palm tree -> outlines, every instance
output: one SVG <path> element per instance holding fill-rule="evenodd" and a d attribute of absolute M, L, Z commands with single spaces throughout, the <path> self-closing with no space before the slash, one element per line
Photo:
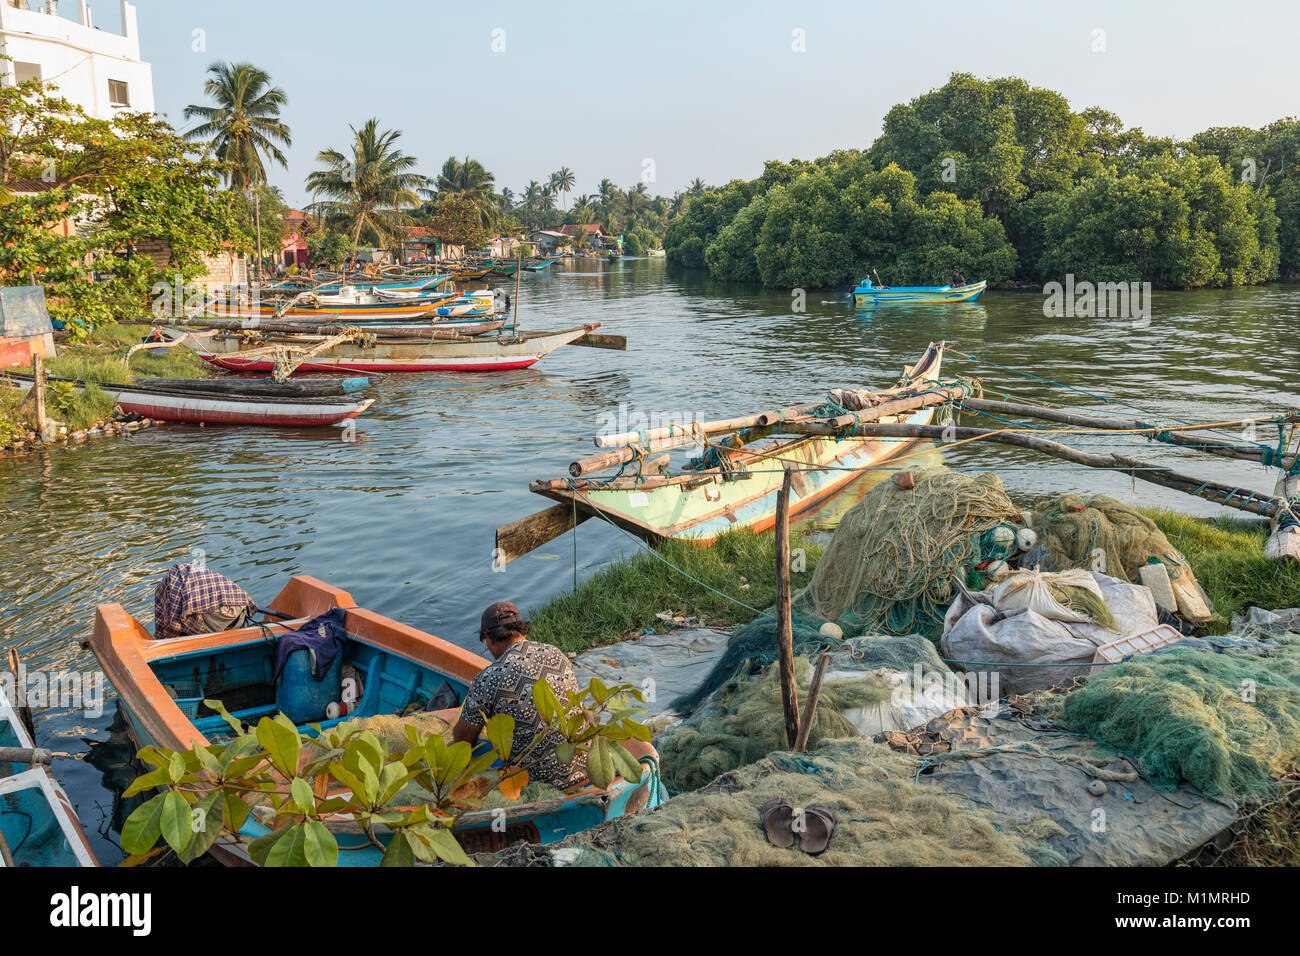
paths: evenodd
<path fill-rule="evenodd" d="M 697 197 L 701 195 L 709 188 L 697 177 L 688 185 L 687 196 L 692 197 Z"/>
<path fill-rule="evenodd" d="M 280 111 L 287 103 L 287 96 L 281 88 L 272 86 L 268 73 L 248 63 L 217 63 L 208 68 L 209 77 L 204 86 L 204 92 L 216 105 L 191 104 L 184 109 L 185 120 L 197 118 L 203 122 L 184 133 L 185 140 L 205 140 L 218 161 L 227 164 L 228 185 L 233 190 L 246 195 L 252 187 L 267 182 L 263 154 L 287 169 L 287 160 L 276 143 L 291 146 L 291 130 L 280 120 Z M 260 218 L 260 203 L 254 191 L 255 229 L 257 233 L 257 262 L 260 275 L 262 259 Z"/>
<path fill-rule="evenodd" d="M 480 225 L 486 229 L 491 229 L 495 223 L 501 200 L 494 191 L 495 177 L 478 161 L 466 156 L 462 163 L 453 156 L 447 159 L 434 183 L 433 199 L 439 196 L 454 196 L 468 200 L 476 211 Z"/>
<path fill-rule="evenodd" d="M 634 227 L 636 218 L 641 211 L 649 207 L 650 202 L 647 185 L 643 182 L 639 182 L 634 186 L 629 188 L 625 195 L 625 203 L 627 211 L 627 231 L 631 231 Z"/>
<path fill-rule="evenodd" d="M 428 187 L 428 178 L 412 171 L 418 164 L 418 159 L 400 152 L 395 145 L 402 132 L 394 130 L 380 131 L 378 118 L 372 118 L 359 130 L 352 128 L 354 136 L 350 156 L 340 150 L 326 149 L 317 154 L 317 162 L 325 167 L 307 176 L 306 187 L 313 195 L 327 197 L 315 203 L 315 209 L 335 224 L 346 225 L 356 247 L 364 236 L 377 247 L 390 247 L 399 237 L 400 227 L 412 223 L 408 211 L 419 204 L 418 191 Z"/>
<path fill-rule="evenodd" d="M 559 170 L 551 174 L 550 180 L 549 184 L 552 192 L 561 192 L 565 194 L 566 205 L 567 207 L 567 196 L 576 182 L 576 178 L 572 170 L 566 166 L 562 166 Z"/>

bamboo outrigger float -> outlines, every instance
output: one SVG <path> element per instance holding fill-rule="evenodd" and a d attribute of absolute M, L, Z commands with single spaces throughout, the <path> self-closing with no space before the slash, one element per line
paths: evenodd
<path fill-rule="evenodd" d="M 766 530 L 774 525 L 778 495 L 786 467 L 795 469 L 790 514 L 798 514 L 830 497 L 914 443 L 907 439 L 846 438 L 833 432 L 826 436 L 792 435 L 791 424 L 847 413 L 847 422 L 874 420 L 922 425 L 932 421 L 937 406 L 970 393 L 972 385 L 941 382 L 944 343 L 932 344 L 894 387 L 873 393 L 855 392 L 864 408 L 856 413 L 824 402 L 773 410 L 726 420 L 597 438 L 597 446 L 634 442 L 570 464 L 570 478 L 534 481 L 529 490 L 562 503 L 554 508 L 497 530 L 498 552 L 506 562 L 537 547 L 590 516 L 600 516 L 646 539 L 681 538 L 705 545 L 730 529 Z M 709 443 L 705 457 L 675 475 L 664 474 L 665 459 L 646 459 L 652 453 L 695 443 L 702 437 Z M 607 479 L 587 476 L 616 466 L 621 473 Z M 625 474 L 628 463 L 638 465 L 634 474 Z"/>

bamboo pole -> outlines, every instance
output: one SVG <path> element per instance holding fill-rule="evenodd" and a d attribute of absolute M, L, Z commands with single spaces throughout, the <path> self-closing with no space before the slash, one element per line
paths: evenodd
<path fill-rule="evenodd" d="M 33 352 L 34 398 L 37 436 L 40 441 L 45 441 L 46 416 L 46 397 L 45 393 L 46 377 L 43 355 Z"/>
<path fill-rule="evenodd" d="M 1157 429 L 1161 432 L 1148 436 L 1155 440 L 1174 445 L 1196 448 L 1211 454 L 1243 460 L 1260 461 L 1262 456 L 1258 445 L 1239 445 L 1231 442 L 1205 437 L 1194 437 L 1184 432 L 1201 430 L 1196 427 L 1141 420 L 1117 419 L 1069 412 L 1045 406 L 971 398 L 963 400 L 964 405 L 973 410 L 1004 415 L 1015 415 L 1086 428 L 1133 431 Z"/>
<path fill-rule="evenodd" d="M 1024 448 L 1089 467 L 1128 473 L 1139 479 L 1193 495 L 1218 504 L 1255 514 L 1271 517 L 1285 505 L 1278 497 L 1200 479 L 1146 461 L 1116 454 L 1108 455 L 1084 452 L 1063 444 L 1023 433 L 1000 430 L 962 427 L 904 424 L 864 423 L 853 431 L 859 437 L 917 439 L 945 442 L 981 440 Z M 792 426 L 793 431 L 820 428 L 820 422 Z"/>
<path fill-rule="evenodd" d="M 793 476 L 792 471 L 786 467 L 777 502 L 775 531 L 776 591 L 778 656 L 787 741 L 790 749 L 797 749 L 800 727 L 792 641 L 792 629 L 789 528 L 789 501 Z"/>
<path fill-rule="evenodd" d="M 25 674 L 16 648 L 9 648 L 7 652 L 7 663 L 13 679 L 16 699 L 12 702 L 32 739 L 35 738 L 34 720 L 30 706 L 26 704 L 26 689 Z"/>
<path fill-rule="evenodd" d="M 799 732 L 794 748 L 794 752 L 802 752 L 806 749 L 822 687 L 831 656 L 825 652 L 818 656 L 815 670 L 801 720 Z"/>

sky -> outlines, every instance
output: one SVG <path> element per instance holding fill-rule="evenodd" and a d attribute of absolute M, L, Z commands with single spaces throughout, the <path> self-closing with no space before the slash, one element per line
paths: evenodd
<path fill-rule="evenodd" d="M 1249 2 L 960 2 L 717 2 L 547 2 L 447 3 L 436 0 L 315 0 L 295 3 L 260 0 L 136 0 L 144 58 L 152 63 L 157 110 L 179 129 L 186 104 L 201 102 L 205 70 L 214 61 L 252 61 L 289 95 L 284 117 L 294 133 L 288 170 L 273 168 L 269 176 L 293 206 L 309 201 L 302 183 L 321 148 L 348 149 L 350 129 L 377 115 L 383 126 L 402 130 L 401 145 L 433 176 L 448 156 L 474 156 L 515 192 L 565 165 L 578 177 L 574 194 L 591 193 L 605 176 L 624 188 L 645 179 L 651 193 L 670 195 L 698 177 L 711 186 L 760 174 L 765 159 L 815 158 L 837 148 L 865 148 L 877 137 L 889 107 L 942 85 L 954 71 L 985 78 L 1012 75 L 1065 95 L 1075 109 L 1101 105 L 1150 134 L 1185 138 L 1212 125 L 1258 126 L 1300 111 L 1300 0 L 1253 0 Z M 90 0 L 100 29 L 120 29 L 118 0 Z"/>

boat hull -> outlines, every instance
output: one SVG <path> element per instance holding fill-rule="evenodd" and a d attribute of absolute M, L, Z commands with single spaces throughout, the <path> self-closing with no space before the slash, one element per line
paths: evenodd
<path fill-rule="evenodd" d="M 655 485 L 635 481 L 559 480 L 534 482 L 530 490 L 554 500 L 573 503 L 588 515 L 607 518 L 618 525 L 643 537 L 687 539 L 702 545 L 711 543 L 720 535 L 733 530 L 765 531 L 774 525 L 777 501 L 787 465 L 792 468 L 791 515 L 797 515 L 823 502 L 863 477 L 868 470 L 883 465 L 917 443 L 910 439 L 869 439 L 810 436 L 748 460 L 742 451 L 732 455 L 734 463 L 748 467 L 748 476 L 730 479 L 716 471 L 700 471 L 697 477 L 687 472 L 673 482 Z M 938 381 L 943 353 L 934 347 L 917 366 L 917 382 Z M 929 425 L 936 411 L 933 407 L 881 420 Z"/>
<path fill-rule="evenodd" d="M 222 661 L 258 648 L 265 651 L 267 640 L 335 607 L 346 609 L 344 625 L 349 640 L 370 656 L 359 714 L 369 713 L 368 701 L 382 702 L 383 695 L 421 687 L 421 676 L 445 679 L 460 696 L 487 662 L 473 653 L 427 633 L 357 607 L 350 594 L 309 576 L 294 576 L 270 606 L 291 619 L 274 625 L 158 641 L 118 604 L 97 607 L 91 647 L 118 695 L 129 731 L 141 748 L 152 745 L 175 751 L 213 743 L 168 691 L 160 674 L 200 675 L 206 658 L 209 682 L 238 672 L 235 666 L 223 670 Z M 545 844 L 601 822 L 661 801 L 657 753 L 645 744 L 643 780 L 636 785 L 620 777 L 605 791 L 590 786 L 565 792 L 563 800 L 518 805 L 505 833 L 499 833 L 490 810 L 467 816 L 454 828 L 458 839 L 469 852 L 504 848 L 506 840 L 524 839 Z M 333 815 L 322 818 L 346 852 L 339 854 L 339 866 L 378 866 L 383 855 L 346 816 Z M 211 852 L 221 862 L 231 865 L 250 865 L 245 843 L 269 831 L 252 817 L 239 833 L 245 844 L 219 842 Z M 196 718 L 206 727 L 221 728 L 221 718 Z M 437 714 L 451 722 L 459 715 L 458 707 Z M 352 718 L 319 721 L 323 730 Z M 377 835 L 382 843 L 390 834 L 382 830 Z M 254 719 L 247 710 L 240 719 Z M 389 712 L 381 705 L 375 713 Z"/>
<path fill-rule="evenodd" d="M 940 287 L 899 287 L 883 289 L 854 289 L 855 306 L 862 307 L 889 303 L 908 304 L 950 304 L 975 301 L 985 291 L 986 281 L 957 287 L 946 286 Z"/>
<path fill-rule="evenodd" d="M 484 336 L 465 342 L 407 343 L 378 342 L 371 348 L 348 343 L 337 345 L 297 367 L 296 373 L 345 371 L 393 373 L 448 372 L 487 372 L 515 370 L 530 367 L 550 352 L 579 338 L 598 328 L 599 324 L 551 333 L 535 333 L 517 336 Z M 239 353 L 249 350 L 247 344 L 240 336 L 215 336 L 207 340 L 181 339 L 200 356 L 214 366 L 235 372 L 265 372 L 274 369 L 275 356 L 264 354 L 246 356 Z"/>

